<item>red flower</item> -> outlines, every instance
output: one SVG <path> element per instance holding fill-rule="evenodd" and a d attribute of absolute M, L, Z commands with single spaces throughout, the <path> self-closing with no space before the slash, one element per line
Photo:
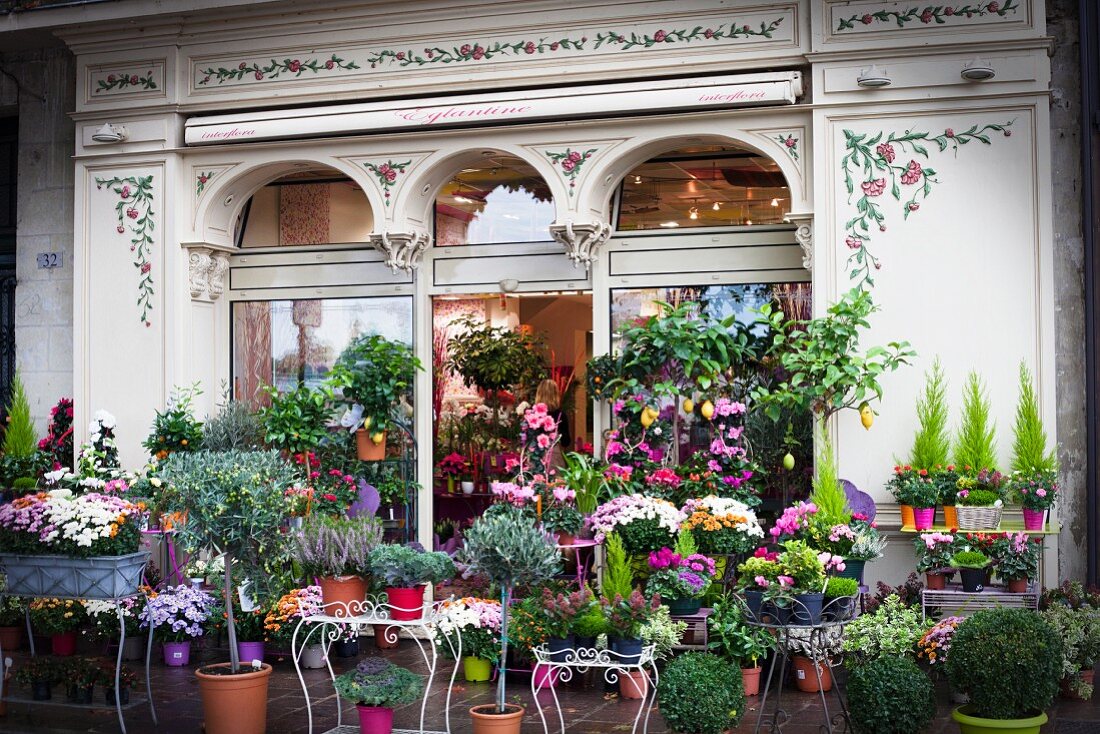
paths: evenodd
<path fill-rule="evenodd" d="M 205 184 L 208 180 L 208 177 L 205 175 L 200 175 L 198 181 L 199 179 L 199 183 Z"/>
<path fill-rule="evenodd" d="M 129 186 L 125 185 L 120 189 L 120 194 L 121 198 L 125 199 L 129 197 L 131 192 Z"/>
<path fill-rule="evenodd" d="M 873 16 L 870 14 L 866 14 L 861 17 L 861 22 L 866 25 L 870 25 L 873 21 Z"/>
<path fill-rule="evenodd" d="M 559 47 L 559 43 L 557 42 L 552 42 L 549 47 L 551 51 L 557 51 Z"/>
<path fill-rule="evenodd" d="M 326 69 L 330 70 L 334 68 L 335 64 L 332 60 L 327 60 L 324 65 Z"/>
<path fill-rule="evenodd" d="M 392 183 L 396 180 L 397 174 L 395 170 L 391 169 L 391 170 L 385 172 L 384 176 L 387 182 Z"/>
<path fill-rule="evenodd" d="M 945 131 L 945 136 L 949 138 L 953 138 L 954 136 L 954 132 L 952 128 L 946 128 Z"/>
<path fill-rule="evenodd" d="M 485 51 L 483 47 L 477 46 L 473 49 L 472 58 L 475 60 L 479 60 L 484 57 Z"/>
<path fill-rule="evenodd" d="M 944 8 L 944 14 L 947 16 L 953 16 L 955 11 L 954 12 L 954 7 L 948 6 Z"/>
<path fill-rule="evenodd" d="M 919 204 L 916 202 L 909 202 L 908 207 L 909 211 L 916 212 L 919 208 Z"/>
<path fill-rule="evenodd" d="M 576 162 L 582 160 L 582 154 L 577 151 L 571 151 L 568 155 L 568 159 Z"/>
<path fill-rule="evenodd" d="M 876 153 L 886 160 L 888 163 L 892 163 L 895 158 L 895 151 L 892 145 L 885 143 L 880 143 L 876 148 Z"/>
<path fill-rule="evenodd" d="M 861 183 L 861 188 L 866 196 L 876 197 L 882 194 L 885 189 L 885 178 L 879 178 Z"/>
<path fill-rule="evenodd" d="M 576 163 L 570 158 L 566 158 L 561 161 L 561 166 L 565 172 L 569 172 L 573 171 L 576 167 Z"/>
<path fill-rule="evenodd" d="M 908 165 L 906 172 L 902 174 L 901 179 L 902 184 L 910 185 L 918 182 L 921 178 L 923 171 L 921 165 L 914 160 L 911 160 Z"/>
<path fill-rule="evenodd" d="M 301 68 L 301 63 L 299 59 L 295 59 L 289 62 L 288 68 L 290 72 L 295 73 L 299 72 Z"/>
<path fill-rule="evenodd" d="M 327 493 L 322 496 L 324 500 L 332 502 L 338 501 L 336 495 L 331 493 Z"/>
<path fill-rule="evenodd" d="M 114 83 L 116 80 L 116 76 L 112 74 L 108 75 L 107 80 L 110 83 Z"/>
<path fill-rule="evenodd" d="M 666 32 L 663 30 L 657 30 L 654 35 L 654 42 L 660 43 L 665 41 L 667 36 Z"/>
<path fill-rule="evenodd" d="M 529 41 L 523 46 L 525 53 L 530 54 L 535 54 L 536 50 L 535 42 Z"/>
<path fill-rule="evenodd" d="M 1004 136 L 1006 137 L 1010 137 L 1013 131 L 1005 129 L 1007 130 L 1004 130 Z"/>
<path fill-rule="evenodd" d="M 460 55 L 469 55 L 472 49 L 469 44 L 465 44 L 460 47 Z"/>
<path fill-rule="evenodd" d="M 141 265 L 140 270 L 141 274 L 146 274 L 150 272 L 151 268 L 151 263 L 146 262 Z"/>
<path fill-rule="evenodd" d="M 405 52 L 397 52 L 395 58 L 398 60 L 404 60 L 405 56 Z"/>
<path fill-rule="evenodd" d="M 116 229 L 119 234 L 124 234 L 125 230 L 124 226 L 120 224 L 116 228 Z"/>
<path fill-rule="evenodd" d="M 712 38 L 714 34 L 714 30 L 709 28 L 704 31 L 704 37 L 708 39 Z"/>
<path fill-rule="evenodd" d="M 797 143 L 797 139 L 790 136 L 784 140 L 784 144 L 789 148 L 795 147 Z"/>

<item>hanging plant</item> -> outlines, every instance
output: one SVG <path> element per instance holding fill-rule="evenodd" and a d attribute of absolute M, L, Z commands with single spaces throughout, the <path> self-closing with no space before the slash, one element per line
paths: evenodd
<path fill-rule="evenodd" d="M 457 331 L 450 341 L 450 367 L 463 378 L 467 386 L 480 388 L 489 394 L 506 389 L 522 390 L 533 386 L 548 373 L 544 344 L 541 338 L 530 334 L 492 326 L 488 323 L 466 317 L 454 322 Z"/>

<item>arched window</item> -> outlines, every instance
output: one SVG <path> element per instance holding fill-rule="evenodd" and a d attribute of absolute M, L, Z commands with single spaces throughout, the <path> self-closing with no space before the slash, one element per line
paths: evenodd
<path fill-rule="evenodd" d="M 475 245 L 550 241 L 549 226 L 554 218 L 554 208 L 549 188 L 534 168 L 518 158 L 503 154 L 485 157 L 479 162 L 458 171 L 439 191 L 435 205 L 435 246 Z"/>
<path fill-rule="evenodd" d="M 624 178 L 619 191 L 617 231 L 647 230 L 701 227 L 729 227 L 782 223 L 784 215 L 790 211 L 790 194 L 783 175 L 775 161 L 757 153 L 731 145 L 695 145 L 674 150 L 651 159 L 637 167 Z"/>
<path fill-rule="evenodd" d="M 295 171 L 260 188 L 251 198 L 242 213 L 236 243 L 243 248 L 294 246 L 367 242 L 373 227 L 373 217 L 370 205 L 359 185 L 334 169 L 319 167 Z"/>

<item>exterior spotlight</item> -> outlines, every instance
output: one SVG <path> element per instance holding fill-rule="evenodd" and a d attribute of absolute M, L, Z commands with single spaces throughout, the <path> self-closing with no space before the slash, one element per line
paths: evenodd
<path fill-rule="evenodd" d="M 877 88 L 889 86 L 893 82 L 886 74 L 884 68 L 881 72 L 874 64 L 868 69 L 862 69 L 856 81 L 859 86 L 865 88 Z"/>
<path fill-rule="evenodd" d="M 128 132 L 125 127 L 112 125 L 111 123 L 105 123 L 92 134 L 92 138 L 95 142 L 104 143 L 117 143 L 125 140 L 128 136 Z"/>
<path fill-rule="evenodd" d="M 961 77 L 965 80 L 970 81 L 984 81 L 989 80 L 995 77 L 995 71 L 989 64 L 978 59 L 975 60 L 964 66 L 960 73 Z"/>

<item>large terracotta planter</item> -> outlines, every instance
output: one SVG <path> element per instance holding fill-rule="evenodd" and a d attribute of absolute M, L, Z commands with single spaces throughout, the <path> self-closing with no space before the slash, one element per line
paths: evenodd
<path fill-rule="evenodd" d="M 519 734 L 523 715 L 525 711 L 523 707 L 511 704 L 506 704 L 504 714 L 496 714 L 496 704 L 483 704 L 470 709 L 473 726 L 473 734 Z"/>
<path fill-rule="evenodd" d="M 269 678 L 272 672 L 271 664 L 263 664 L 260 670 L 245 672 L 235 675 L 214 673 L 232 668 L 229 663 L 205 666 L 196 671 L 202 698 L 205 734 L 265 734 Z"/>
<path fill-rule="evenodd" d="M 1009 579 L 1006 583 L 1008 593 L 1027 593 L 1029 581 L 1027 578 L 1021 578 L 1019 579 Z"/>
<path fill-rule="evenodd" d="M 761 670 L 762 668 L 758 667 L 746 668 L 741 668 L 744 692 L 745 696 L 755 696 L 759 694 Z"/>
<path fill-rule="evenodd" d="M 361 428 L 356 431 L 356 438 L 357 456 L 360 461 L 380 461 L 385 458 L 386 448 L 386 436 L 385 432 L 382 433 L 383 439 L 376 444 L 367 430 Z"/>
<path fill-rule="evenodd" d="M 1044 712 L 1036 716 L 1022 719 L 988 719 L 975 716 L 970 713 L 971 706 L 967 705 L 956 708 L 952 712 L 952 719 L 958 723 L 962 734 L 1004 734 L 1009 731 L 1015 734 L 1040 734 L 1041 727 L 1049 720 Z"/>
<path fill-rule="evenodd" d="M 648 693 L 648 680 L 647 676 L 643 671 L 633 670 L 619 672 L 619 682 L 620 697 L 625 700 L 635 700 L 644 699 Z"/>
<path fill-rule="evenodd" d="M 339 577 L 323 577 L 318 580 L 321 590 L 324 612 L 332 616 L 341 617 L 361 613 L 363 604 L 368 588 L 367 580 L 359 576 L 343 576 Z"/>
<path fill-rule="evenodd" d="M 818 677 L 814 672 L 814 663 L 810 658 L 798 655 L 791 657 L 792 669 L 797 687 L 800 691 L 812 693 L 819 691 Z M 832 681 L 829 667 L 822 662 L 818 662 L 817 665 L 820 678 L 820 690 L 827 692 L 832 689 Z"/>

